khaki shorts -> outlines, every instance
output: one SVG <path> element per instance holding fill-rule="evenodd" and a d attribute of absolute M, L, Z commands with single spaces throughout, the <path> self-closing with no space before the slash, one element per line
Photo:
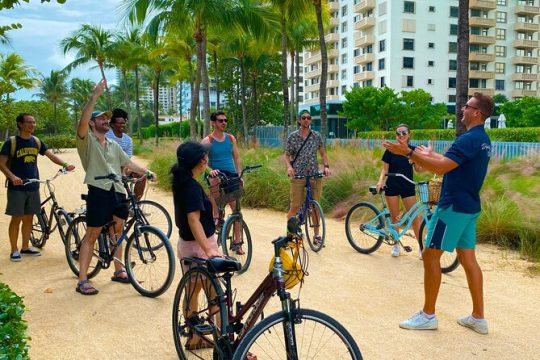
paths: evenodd
<path fill-rule="evenodd" d="M 295 209 L 300 208 L 305 199 L 306 195 L 305 186 L 306 182 L 305 179 L 291 179 L 290 190 L 290 207 Z M 322 190 L 322 178 L 312 178 L 310 181 L 312 189 L 312 194 L 313 200 L 319 201 L 321 196 Z"/>

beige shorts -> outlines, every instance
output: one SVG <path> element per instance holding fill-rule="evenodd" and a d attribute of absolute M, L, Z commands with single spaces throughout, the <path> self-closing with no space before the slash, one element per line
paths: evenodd
<path fill-rule="evenodd" d="M 305 179 L 291 179 L 290 188 L 290 208 L 300 208 L 306 197 L 305 184 L 306 183 Z M 312 195 L 313 199 L 319 201 L 321 196 L 322 190 L 322 178 L 312 178 L 310 181 L 312 189 Z"/>
<path fill-rule="evenodd" d="M 180 260 L 184 257 L 197 257 L 207 259 L 206 253 L 204 251 L 197 242 L 196 240 L 192 241 L 186 241 L 179 237 L 177 248 L 177 255 Z M 220 252 L 217 242 L 217 238 L 215 234 L 207 238 L 207 241 L 216 252 Z M 181 262 L 182 266 L 182 270 L 183 274 L 189 270 L 189 267 L 185 265 Z"/>

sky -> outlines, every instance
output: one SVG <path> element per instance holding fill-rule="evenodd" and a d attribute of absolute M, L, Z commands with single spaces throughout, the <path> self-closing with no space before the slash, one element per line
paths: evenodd
<path fill-rule="evenodd" d="M 122 15 L 118 7 L 123 0 L 67 0 L 65 4 L 61 5 L 54 0 L 49 3 L 42 3 L 38 0 L 30 0 L 29 4 L 21 1 L 21 5 L 13 9 L 0 11 L 0 26 L 19 22 L 23 27 L 22 29 L 12 30 L 7 33 L 12 45 L 0 45 L 0 53 L 5 54 L 15 52 L 23 57 L 26 64 L 35 68 L 44 76 L 48 76 L 51 70 L 61 70 L 74 59 L 75 52 L 69 53 L 65 56 L 59 45 L 60 41 L 79 28 L 81 24 L 87 23 L 101 26 L 106 29 L 115 29 L 121 27 Z M 70 76 L 98 81 L 101 77 L 98 69 L 93 69 L 95 63 L 90 63 L 73 70 Z M 15 93 L 15 98 L 19 100 L 27 100 L 32 99 L 32 95 L 36 90 L 22 90 Z M 110 70 L 105 72 L 110 85 L 115 83 L 115 70 Z"/>

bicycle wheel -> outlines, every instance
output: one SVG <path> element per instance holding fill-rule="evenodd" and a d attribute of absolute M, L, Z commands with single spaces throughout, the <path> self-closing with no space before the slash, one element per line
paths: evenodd
<path fill-rule="evenodd" d="M 320 251 L 324 247 L 325 235 L 326 228 L 325 227 L 325 221 L 324 214 L 320 205 L 317 201 L 311 200 L 308 208 L 305 215 L 305 229 L 306 237 L 308 241 L 310 248 L 315 252 Z M 316 238 L 316 231 L 317 233 L 320 238 Z"/>
<path fill-rule="evenodd" d="M 80 247 L 86 233 L 87 226 L 86 225 L 86 217 L 82 215 L 72 220 L 66 232 L 65 254 L 69 266 L 73 273 L 78 277 L 79 275 L 79 253 Z M 94 246 L 94 254 L 91 259 L 87 273 L 87 278 L 90 279 L 96 276 L 101 269 L 101 264 L 96 256 L 99 252 L 99 245 L 97 239 Z"/>
<path fill-rule="evenodd" d="M 70 215 L 63 208 L 59 208 L 56 212 L 57 218 L 56 218 L 58 226 L 59 233 L 62 241 L 65 246 L 66 240 L 66 236 L 67 230 L 71 221 L 72 220 Z"/>
<path fill-rule="evenodd" d="M 163 206 L 153 201 L 149 200 L 141 200 L 137 203 L 142 212 L 143 222 L 144 220 L 145 225 L 151 225 L 161 230 L 165 234 L 167 238 L 170 238 L 172 233 L 172 223 L 171 216 Z"/>
<path fill-rule="evenodd" d="M 450 252 L 444 251 L 440 259 L 441 269 L 441 273 L 447 273 L 451 272 L 456 269 L 459 265 L 459 259 L 456 251 Z M 425 240 L 427 236 L 427 226 L 425 221 L 422 221 L 420 229 L 420 239 L 418 239 L 419 246 L 422 251 L 424 248 Z"/>
<path fill-rule="evenodd" d="M 220 332 L 219 327 L 227 315 L 225 306 L 218 300 L 223 297 L 223 292 L 216 279 L 203 268 L 195 267 L 185 273 L 178 285 L 174 298 L 172 316 L 172 326 L 175 348 L 180 359 L 230 359 L 230 354 L 224 354 L 222 350 L 216 348 L 217 339 Z"/>
<path fill-rule="evenodd" d="M 141 295 L 151 297 L 157 297 L 166 291 L 170 286 L 174 278 L 175 266 L 174 251 L 167 237 L 158 229 L 152 226 L 140 226 L 139 233 L 138 237 L 135 232 L 132 233 L 126 245 L 124 260 L 127 273 L 132 285 Z"/>
<path fill-rule="evenodd" d="M 232 215 L 228 217 L 222 229 L 222 233 L 220 237 L 220 243 L 224 254 L 237 260 L 243 265 L 237 273 L 240 274 L 244 273 L 250 266 L 253 250 L 251 236 L 247 225 L 243 219 L 241 220 L 239 216 Z M 238 237 L 235 236 L 235 230 L 238 229 L 239 233 Z M 241 229 L 240 226 L 240 219 L 241 221 Z"/>
<path fill-rule="evenodd" d="M 38 248 L 42 248 L 44 247 L 49 236 L 48 227 L 48 222 L 47 215 L 43 207 L 40 212 L 40 213 L 33 217 L 32 230 L 30 236 L 30 241 L 32 245 Z"/>
<path fill-rule="evenodd" d="M 384 237 L 374 230 L 379 230 L 384 229 L 385 225 L 378 209 L 372 203 L 361 202 L 352 207 L 347 214 L 345 224 L 346 235 L 349 242 L 354 249 L 363 254 L 368 254 L 377 250 L 382 244 Z"/>
<path fill-rule="evenodd" d="M 335 320 L 327 315 L 317 311 L 306 309 L 294 309 L 294 323 L 288 322 L 288 314 L 284 311 L 276 313 L 264 319 L 247 332 L 234 354 L 233 360 L 245 360 L 250 353 L 261 359 L 288 359 L 295 358 L 299 360 L 308 359 L 363 359 L 356 343 L 348 331 Z M 289 356 L 286 344 L 294 344 L 297 351 L 297 357 Z M 290 329 L 293 335 L 292 339 L 285 337 L 286 329 Z"/>

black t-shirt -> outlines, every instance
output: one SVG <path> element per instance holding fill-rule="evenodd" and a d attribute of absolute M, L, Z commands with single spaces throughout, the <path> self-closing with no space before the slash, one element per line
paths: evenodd
<path fill-rule="evenodd" d="M 409 164 L 409 160 L 406 156 L 394 154 L 387 150 L 383 153 L 382 161 L 389 164 L 389 168 L 388 173 L 399 173 L 404 175 L 413 181 L 413 166 L 410 162 Z M 386 186 L 393 189 L 411 190 L 414 191 L 414 185 L 404 179 L 400 177 L 388 177 L 386 181 Z M 411 145 L 408 145 L 411 150 L 415 150 L 415 147 Z"/>
<path fill-rule="evenodd" d="M 11 158 L 11 138 L 6 141 L 0 151 L 0 155 L 4 155 L 11 159 L 11 160 L 10 171 L 23 180 L 28 179 L 39 179 L 39 173 L 37 165 L 37 158 L 38 154 L 44 155 L 44 154 L 48 149 L 46 145 L 43 141 L 40 141 L 41 145 L 38 150 L 38 144 L 33 136 L 28 139 L 24 139 L 19 136 L 16 136 L 16 146 L 14 156 Z M 8 180 L 8 188 L 19 191 L 34 191 L 39 190 L 39 183 L 32 183 L 27 185 L 15 186 Z"/>
<path fill-rule="evenodd" d="M 208 237 L 215 233 L 215 225 L 213 220 L 212 207 L 210 200 L 199 183 L 195 179 L 191 178 L 183 184 L 174 184 L 174 191 L 173 196 L 175 211 L 175 223 L 179 230 L 180 236 L 184 241 L 195 241 L 194 237 L 188 222 L 188 213 L 196 211 L 200 211 L 200 221 L 203 227 L 206 237 Z"/>

